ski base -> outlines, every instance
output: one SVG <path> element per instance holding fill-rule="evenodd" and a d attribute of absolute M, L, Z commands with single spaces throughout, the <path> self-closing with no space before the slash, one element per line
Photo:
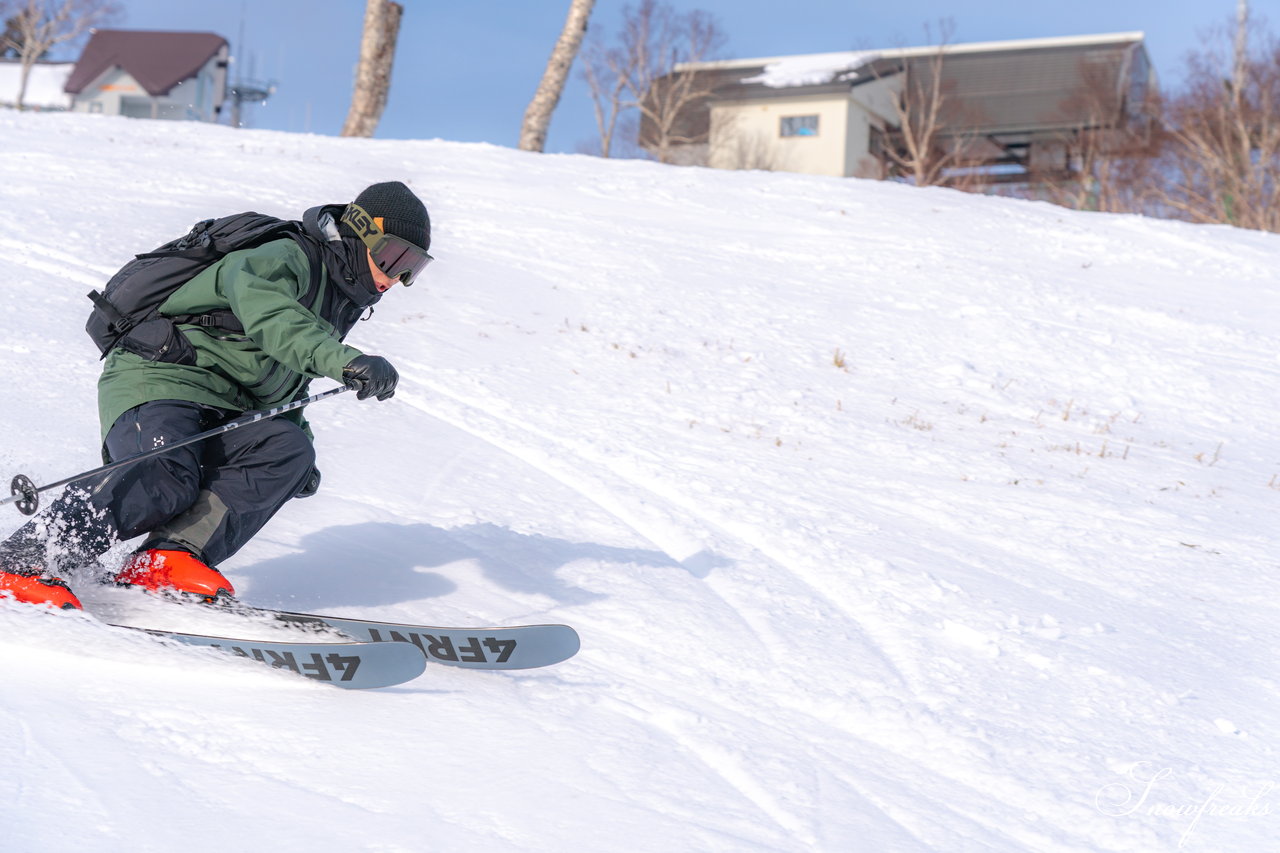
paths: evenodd
<path fill-rule="evenodd" d="M 332 629 L 366 643 L 407 643 L 415 647 L 431 662 L 471 669 L 502 670 L 538 668 L 562 662 L 575 655 L 581 648 L 580 638 L 572 626 L 549 624 L 478 628 L 437 627 L 285 611 L 236 604 L 237 610 L 266 617 L 276 621 L 310 629 Z"/>
<path fill-rule="evenodd" d="M 318 679 L 336 675 L 319 666 L 310 655 L 333 652 L 332 645 L 347 643 L 406 647 L 392 655 L 410 651 L 426 662 L 468 669 L 491 670 L 523 670 L 558 664 L 576 655 L 582 644 L 574 628 L 560 623 L 485 627 L 443 627 L 292 611 L 250 605 L 235 599 L 206 604 L 178 595 L 143 595 L 148 606 L 190 608 L 202 614 L 199 627 L 160 620 L 160 610 L 151 610 L 152 616 L 144 616 L 127 602 L 142 591 L 106 585 L 85 590 L 84 601 L 88 612 L 109 623 L 126 623 L 127 627 L 160 625 L 153 633 L 180 641 L 242 649 L 250 657 L 308 675 L 299 660 L 308 663 Z M 275 658 L 268 654 L 270 642 L 292 641 L 295 635 L 305 654 L 302 658 Z M 269 642 L 240 639 L 265 634 L 273 638 Z M 213 637 L 212 641 L 183 640 L 183 631 L 187 637 Z M 338 672 L 334 683 L 345 686 L 344 673 Z M 253 628 L 253 623 L 272 629 L 265 632 Z M 260 655 L 245 647 L 257 645 Z"/>
<path fill-rule="evenodd" d="M 211 647 L 338 687 L 350 689 L 366 689 L 388 687 L 411 681 L 423 673 L 427 660 L 417 647 L 398 644 L 366 642 L 289 642 L 253 640 L 117 625 L 113 627 L 143 632 L 155 637 L 191 645 Z"/>

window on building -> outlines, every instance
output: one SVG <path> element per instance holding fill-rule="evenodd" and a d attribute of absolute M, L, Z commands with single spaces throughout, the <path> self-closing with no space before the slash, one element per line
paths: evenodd
<path fill-rule="evenodd" d="M 150 98 L 138 96 L 122 96 L 120 100 L 120 110 L 119 114 L 125 117 L 149 119 L 153 118 L 152 107 L 152 102 Z"/>
<path fill-rule="evenodd" d="M 819 121 L 819 115 L 807 115 L 805 116 L 787 116 L 781 117 L 780 133 L 781 137 L 810 137 L 818 135 Z"/>

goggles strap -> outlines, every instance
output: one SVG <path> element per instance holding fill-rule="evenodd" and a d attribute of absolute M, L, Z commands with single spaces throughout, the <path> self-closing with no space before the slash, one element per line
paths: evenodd
<path fill-rule="evenodd" d="M 346 208 L 340 220 L 355 232 L 370 250 L 374 249 L 384 234 L 382 229 L 372 216 L 359 205 L 351 203 Z"/>

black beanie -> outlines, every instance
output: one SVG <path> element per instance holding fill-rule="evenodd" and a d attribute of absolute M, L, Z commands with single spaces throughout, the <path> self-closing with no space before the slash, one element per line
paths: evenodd
<path fill-rule="evenodd" d="M 354 201 L 372 217 L 382 217 L 382 227 L 385 232 L 405 239 L 425 250 L 430 248 L 430 220 L 424 205 L 404 183 L 397 181 L 372 184 L 360 193 Z"/>

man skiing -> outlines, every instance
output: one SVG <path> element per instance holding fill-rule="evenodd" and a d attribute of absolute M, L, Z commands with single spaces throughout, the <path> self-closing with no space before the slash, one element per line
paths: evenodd
<path fill-rule="evenodd" d="M 309 379 L 325 376 L 356 390 L 359 399 L 389 399 L 397 386 L 398 373 L 384 357 L 366 354 L 342 342 L 354 325 L 398 280 L 409 286 L 429 263 L 430 221 L 424 205 L 403 182 L 370 185 L 349 205 L 323 205 L 305 212 L 300 233 L 228 254 L 177 288 L 159 309 L 179 330 L 180 355 L 144 357 L 120 345 L 108 351 L 99 383 L 99 411 L 106 460 L 121 460 L 225 423 L 248 411 L 262 410 L 306 396 Z M 71 488 L 0 545 L 0 598 L 77 609 L 81 603 L 59 575 L 94 561 L 118 542 L 147 535 L 116 576 L 118 584 L 198 595 L 207 601 L 234 597 L 234 586 L 215 568 L 249 541 L 290 498 L 314 495 L 320 480 L 308 425 L 300 415 L 265 420 L 147 458 Z M 230 312 L 236 333 L 199 321 L 218 312 Z M 318 262 L 324 274 L 312 275 Z"/>

